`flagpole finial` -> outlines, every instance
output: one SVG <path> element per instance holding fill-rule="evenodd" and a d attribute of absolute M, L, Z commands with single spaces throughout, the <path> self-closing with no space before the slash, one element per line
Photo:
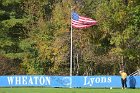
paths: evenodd
<path fill-rule="evenodd" d="M 71 9 L 75 11 L 77 8 L 76 4 L 75 6 L 71 7 L 73 8 Z"/>

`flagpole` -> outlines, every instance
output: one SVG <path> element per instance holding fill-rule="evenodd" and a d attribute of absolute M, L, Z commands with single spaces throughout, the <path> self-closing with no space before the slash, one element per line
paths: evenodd
<path fill-rule="evenodd" d="M 72 44 L 73 46 L 72 41 L 73 41 L 72 38 L 72 14 L 71 10 L 72 12 L 72 7 L 70 12 L 71 12 L 71 33 L 70 31 L 71 35 L 70 33 L 71 38 L 71 42 L 70 53 L 70 88 L 72 88 L 72 51 L 73 53 L 72 48 L 73 50 Z"/>

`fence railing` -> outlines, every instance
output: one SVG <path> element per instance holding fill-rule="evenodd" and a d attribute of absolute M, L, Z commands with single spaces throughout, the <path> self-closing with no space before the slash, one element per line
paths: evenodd
<path fill-rule="evenodd" d="M 130 76 L 140 76 L 140 69 L 137 70 L 129 75 Z"/>

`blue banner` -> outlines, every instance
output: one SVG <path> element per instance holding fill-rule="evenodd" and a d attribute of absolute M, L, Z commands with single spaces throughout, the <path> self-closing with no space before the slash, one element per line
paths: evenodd
<path fill-rule="evenodd" d="M 86 87 L 107 88 L 112 87 L 117 88 L 121 87 L 121 77 L 119 76 L 71 76 L 73 77 L 67 76 L 54 76 L 38 75 L 16 75 L 12 76 L 0 76 L 0 87 L 5 87 L 22 86 L 38 86 L 55 87 L 72 87 L 76 88 L 81 87 Z M 127 83 L 128 87 L 134 88 L 137 87 L 135 88 L 140 88 L 140 76 L 130 76 L 128 77 L 127 78 Z"/>

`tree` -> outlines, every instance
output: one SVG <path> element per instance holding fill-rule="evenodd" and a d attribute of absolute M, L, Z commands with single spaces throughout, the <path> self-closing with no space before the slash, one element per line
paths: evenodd
<path fill-rule="evenodd" d="M 15 64 L 22 62 L 21 61 L 20 59 L 22 50 L 20 49 L 18 44 L 19 44 L 20 39 L 24 38 L 24 36 L 22 35 L 24 32 L 24 27 L 23 25 L 26 21 L 27 20 L 22 17 L 23 16 L 21 6 L 20 8 L 21 0 L 1 0 L 0 3 L 0 39 L 1 37 L 0 42 L 0 55 L 6 59 L 12 60 L 6 65 L 12 65 L 13 63 L 11 62 L 13 59 Z M 12 72 L 8 73 L 11 74 L 12 74 Z M 19 72 L 14 72 L 17 73 Z"/>

